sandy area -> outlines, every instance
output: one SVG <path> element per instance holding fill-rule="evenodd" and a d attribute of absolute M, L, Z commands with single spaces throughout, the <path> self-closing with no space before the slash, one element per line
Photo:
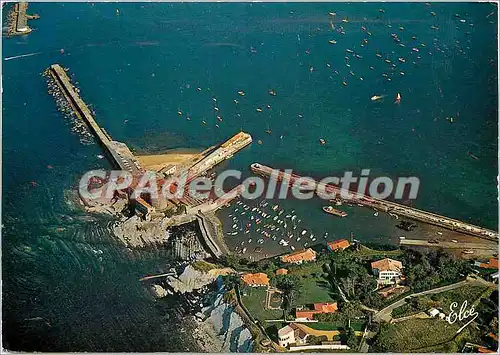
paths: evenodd
<path fill-rule="evenodd" d="M 196 153 L 167 153 L 169 154 L 147 155 L 141 155 L 135 156 L 141 165 L 145 168 L 149 170 L 159 171 L 164 167 L 168 165 L 176 165 L 185 163 L 199 155 Z"/>

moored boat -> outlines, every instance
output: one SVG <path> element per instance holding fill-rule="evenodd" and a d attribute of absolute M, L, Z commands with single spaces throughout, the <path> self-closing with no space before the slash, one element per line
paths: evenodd
<path fill-rule="evenodd" d="M 329 214 L 330 214 L 341 217 L 346 217 L 347 215 L 347 213 L 346 212 L 335 209 L 331 206 L 325 206 L 324 208 L 323 206 L 323 211 Z"/>

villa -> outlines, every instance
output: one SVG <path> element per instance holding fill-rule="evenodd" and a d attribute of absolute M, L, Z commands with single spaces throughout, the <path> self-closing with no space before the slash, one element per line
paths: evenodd
<path fill-rule="evenodd" d="M 265 287 L 269 286 L 269 279 L 267 275 L 263 273 L 247 273 L 243 275 L 242 274 L 241 279 L 245 285 L 252 287 Z"/>
<path fill-rule="evenodd" d="M 333 251 L 344 250 L 350 246 L 350 242 L 346 239 L 341 239 L 343 240 L 338 240 L 330 242 L 327 243 L 327 246 L 330 251 Z"/>
<path fill-rule="evenodd" d="M 296 309 L 296 321 L 306 321 L 313 320 L 315 314 L 320 314 L 335 313 L 338 309 L 337 302 L 332 303 L 313 303 L 313 309 L 308 310 L 300 309 Z"/>
<path fill-rule="evenodd" d="M 403 267 L 402 262 L 388 258 L 385 258 L 371 263 L 372 272 L 378 278 L 377 281 L 379 285 L 395 284 L 399 283 L 399 282 L 402 277 L 402 271 Z"/>
<path fill-rule="evenodd" d="M 316 259 L 316 252 L 310 248 L 302 250 L 301 250 L 294 252 L 290 254 L 281 256 L 281 261 L 285 263 L 289 263 L 300 264 L 304 262 L 315 261 Z"/>

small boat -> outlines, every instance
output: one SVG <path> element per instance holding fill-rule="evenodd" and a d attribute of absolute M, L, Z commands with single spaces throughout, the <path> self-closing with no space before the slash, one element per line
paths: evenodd
<path fill-rule="evenodd" d="M 245 94 L 245 92 L 241 90 L 242 91 L 238 91 L 238 93 L 240 96 L 244 96 Z"/>
<path fill-rule="evenodd" d="M 301 235 L 305 235 L 307 232 L 307 230 L 303 230 L 301 233 Z"/>
<path fill-rule="evenodd" d="M 380 214 L 379 213 L 377 210 L 374 214 L 375 218 L 376 217 Z"/>
<path fill-rule="evenodd" d="M 372 102 L 373 101 L 376 101 L 382 99 L 383 97 L 383 95 L 375 95 L 371 97 Z"/>
<path fill-rule="evenodd" d="M 325 206 L 324 208 L 323 206 L 323 211 L 329 214 L 335 215 L 336 216 L 343 217 L 347 216 L 347 214 L 346 212 L 335 209 L 331 206 Z"/>
<path fill-rule="evenodd" d="M 394 103 L 397 104 L 399 104 L 401 101 L 401 97 L 400 93 L 397 93 L 396 98 Z"/>
<path fill-rule="evenodd" d="M 276 90 L 275 89 L 271 89 L 270 91 L 269 89 L 269 94 L 272 96 L 276 96 L 277 94 Z"/>
<path fill-rule="evenodd" d="M 290 248 L 293 252 L 295 249 L 296 248 L 292 245 L 290 245 Z"/>
<path fill-rule="evenodd" d="M 326 143 L 326 141 L 322 138 L 320 138 L 319 141 L 321 145 L 325 145 Z"/>
<path fill-rule="evenodd" d="M 335 44 L 338 42 L 335 40 L 329 40 L 328 42 L 331 44 Z"/>
<path fill-rule="evenodd" d="M 97 155 L 97 158 L 102 159 L 105 157 L 102 155 Z"/>

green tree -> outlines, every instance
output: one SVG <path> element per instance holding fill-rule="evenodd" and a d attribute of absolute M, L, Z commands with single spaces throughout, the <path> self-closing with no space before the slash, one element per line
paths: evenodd
<path fill-rule="evenodd" d="M 283 294 L 283 309 L 286 314 L 293 306 L 298 295 L 300 291 L 300 282 L 298 278 L 292 275 L 280 275 L 276 277 L 276 286 Z"/>

